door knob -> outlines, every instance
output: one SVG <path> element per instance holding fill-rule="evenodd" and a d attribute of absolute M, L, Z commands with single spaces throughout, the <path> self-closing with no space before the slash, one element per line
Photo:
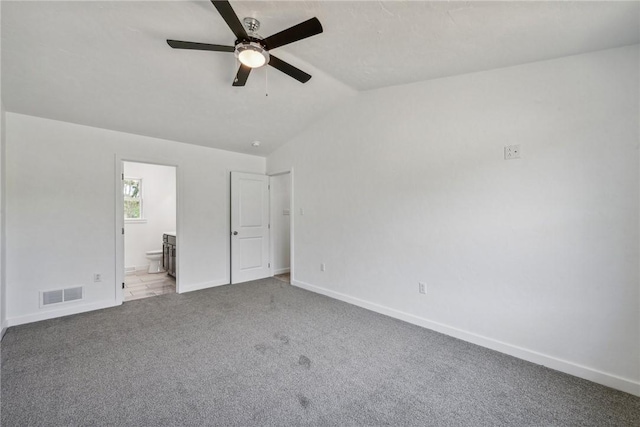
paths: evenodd
<path fill-rule="evenodd" d="M 233 235 L 237 235 L 238 233 L 239 232 L 235 231 L 234 230 Z"/>

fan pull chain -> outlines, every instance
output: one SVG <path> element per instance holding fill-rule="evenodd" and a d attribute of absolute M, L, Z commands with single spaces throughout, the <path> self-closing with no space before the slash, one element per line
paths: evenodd
<path fill-rule="evenodd" d="M 268 65 L 265 69 L 265 96 L 268 97 Z"/>

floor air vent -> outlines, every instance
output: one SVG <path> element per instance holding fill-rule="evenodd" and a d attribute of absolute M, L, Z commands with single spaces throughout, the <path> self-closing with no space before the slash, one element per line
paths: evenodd
<path fill-rule="evenodd" d="M 78 300 L 81 300 L 83 297 L 83 287 L 77 287 L 48 291 L 41 292 L 41 306 L 45 306 Z"/>

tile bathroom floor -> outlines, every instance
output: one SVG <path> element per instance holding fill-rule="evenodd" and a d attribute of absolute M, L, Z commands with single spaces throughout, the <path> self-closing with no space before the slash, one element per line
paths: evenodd
<path fill-rule="evenodd" d="M 125 302 L 169 293 L 175 293 L 175 278 L 165 273 L 150 274 L 145 271 L 137 271 L 135 274 L 125 275 L 125 284 L 123 297 Z"/>
<path fill-rule="evenodd" d="M 290 273 L 283 273 L 285 274 L 275 275 L 273 276 L 274 278 L 287 283 L 290 283 Z"/>

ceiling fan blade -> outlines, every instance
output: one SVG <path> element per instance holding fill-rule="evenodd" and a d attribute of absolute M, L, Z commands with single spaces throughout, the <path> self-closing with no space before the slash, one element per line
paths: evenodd
<path fill-rule="evenodd" d="M 286 62 L 272 55 L 270 55 L 269 65 L 288 75 L 302 83 L 305 83 L 310 80 L 312 76 L 308 74 Z"/>
<path fill-rule="evenodd" d="M 193 42 L 174 40 L 167 39 L 167 42 L 172 48 L 181 49 L 203 50 L 208 51 L 234 52 L 235 47 L 231 46 L 226 46 L 222 45 Z"/>
<path fill-rule="evenodd" d="M 228 1 L 211 0 L 212 4 L 213 4 L 234 34 L 238 40 L 248 40 L 249 37 L 245 29 Z"/>
<path fill-rule="evenodd" d="M 251 71 L 251 68 L 241 64 L 233 83 L 233 86 L 243 86 L 245 85 L 249 75 Z"/>
<path fill-rule="evenodd" d="M 263 40 L 263 42 L 269 50 L 304 39 L 311 36 L 322 33 L 323 31 L 322 25 L 318 19 L 314 17 L 308 20 L 270 36 Z"/>

